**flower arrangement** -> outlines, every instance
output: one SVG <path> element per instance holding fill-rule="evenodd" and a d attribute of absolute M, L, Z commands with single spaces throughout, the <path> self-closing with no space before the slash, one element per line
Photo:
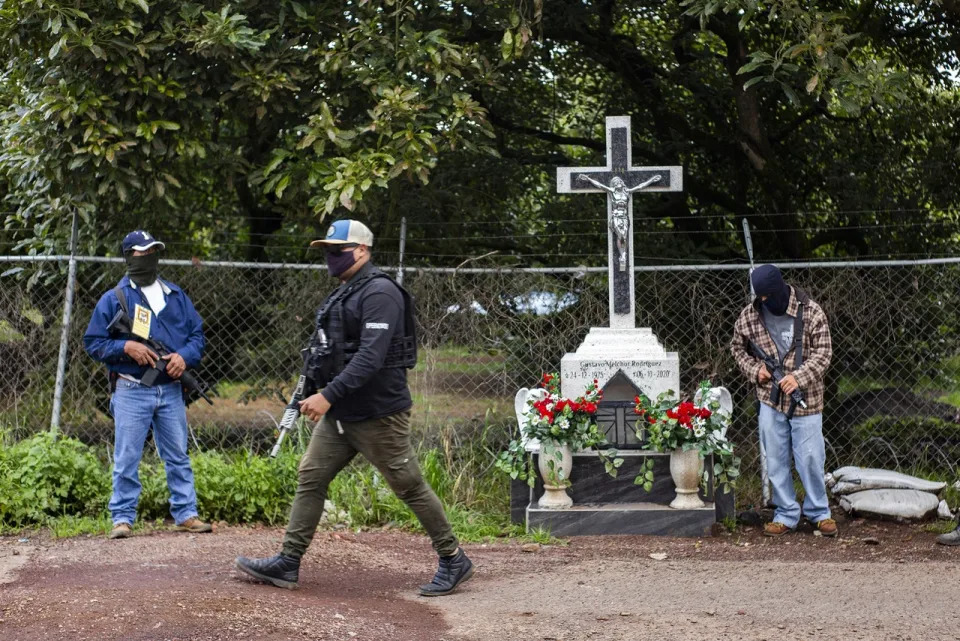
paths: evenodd
<path fill-rule="evenodd" d="M 725 437 L 725 424 L 726 416 L 719 412 L 719 403 L 709 402 L 701 407 L 689 401 L 678 402 L 671 389 L 657 396 L 656 402 L 652 402 L 646 395 L 640 395 L 635 398 L 635 413 L 640 416 L 647 434 L 644 449 L 659 452 L 671 452 L 678 449 L 686 451 L 697 449 L 702 457 L 714 456 L 714 474 L 716 485 L 723 485 L 725 493 L 735 487 L 736 480 L 739 476 L 740 459 L 734 455 L 733 445 Z M 652 488 L 653 476 L 653 460 L 648 458 L 634 482 L 648 491 Z M 703 399 L 709 398 L 710 381 L 702 381 L 699 387 Z M 638 420 L 637 430 L 639 439 L 641 424 Z M 703 477 L 704 483 L 708 477 L 706 470 Z"/>
<path fill-rule="evenodd" d="M 560 445 L 569 445 L 573 451 L 595 448 L 605 467 L 607 473 L 614 477 L 624 460 L 616 458 L 616 450 L 611 448 L 599 429 L 595 419 L 598 404 L 604 395 L 596 379 L 588 384 L 583 395 L 573 399 L 561 397 L 559 376 L 555 373 L 543 374 L 541 385 L 545 392 L 541 398 L 528 400 L 524 423 L 521 427 L 521 438 L 511 441 L 506 451 L 501 453 L 496 463 L 497 467 L 506 472 L 514 479 L 525 480 L 532 487 L 535 483 L 536 478 L 531 459 L 523 446 L 529 441 L 534 440 L 541 442 L 554 441 Z M 569 486 L 569 480 L 560 478 L 562 483 Z M 553 470 L 556 466 L 551 460 L 548 464 Z"/>

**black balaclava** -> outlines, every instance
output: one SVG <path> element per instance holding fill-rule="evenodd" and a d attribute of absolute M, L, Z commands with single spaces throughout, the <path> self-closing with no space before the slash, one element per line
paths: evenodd
<path fill-rule="evenodd" d="M 132 251 L 123 255 L 126 263 L 129 277 L 137 286 L 144 287 L 150 285 L 157 281 L 158 270 L 159 252 L 155 251 L 151 253 L 137 256 L 134 256 Z"/>
<path fill-rule="evenodd" d="M 785 283 L 779 269 L 773 265 L 766 264 L 756 268 L 752 274 L 751 279 L 755 294 L 759 296 L 768 296 L 762 304 L 768 311 L 777 316 L 785 315 L 790 299 L 790 286 Z"/>

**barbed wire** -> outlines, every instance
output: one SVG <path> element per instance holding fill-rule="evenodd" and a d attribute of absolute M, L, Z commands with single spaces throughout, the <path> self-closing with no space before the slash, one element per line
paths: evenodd
<path fill-rule="evenodd" d="M 946 225 L 956 225 L 960 233 L 960 221 L 916 221 L 914 222 L 861 225 L 818 226 L 810 228 L 798 227 L 752 228 L 751 234 L 775 234 L 791 232 L 813 232 L 894 229 L 913 229 L 926 226 L 935 227 L 941 232 Z M 303 246 L 261 243 L 225 242 L 229 238 L 234 238 L 247 234 L 236 233 L 229 236 L 225 233 L 220 237 L 198 242 L 176 241 L 163 241 L 165 246 L 201 248 L 206 245 L 218 247 L 268 249 L 294 251 L 308 250 L 320 253 L 323 249 L 309 247 L 309 241 L 316 240 L 307 235 L 297 234 L 271 234 L 269 238 L 297 238 L 305 241 Z M 537 232 L 491 235 L 449 236 L 427 237 L 408 236 L 407 242 L 450 242 L 488 240 L 543 239 L 566 238 L 601 238 L 609 235 L 609 230 L 604 229 L 590 232 L 575 232 L 549 233 Z M 634 236 L 705 235 L 716 235 L 725 234 L 742 235 L 742 230 L 737 228 L 719 229 L 670 229 L 650 230 L 634 229 Z M 387 241 L 400 241 L 399 237 L 381 237 L 375 238 L 375 248 Z M 20 243 L 14 242 L 0 242 L 0 246 L 14 247 Z"/>

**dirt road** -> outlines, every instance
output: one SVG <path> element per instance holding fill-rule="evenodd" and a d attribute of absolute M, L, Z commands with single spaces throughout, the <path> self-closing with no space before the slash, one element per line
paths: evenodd
<path fill-rule="evenodd" d="M 5 641 L 61 639 L 223 640 L 230 639 L 322 639 L 487 641 L 509 639 L 569 641 L 671 639 L 957 639 L 960 635 L 960 550 L 934 546 L 933 535 L 917 527 L 861 522 L 846 525 L 839 541 L 799 533 L 773 541 L 761 538 L 756 530 L 700 540 L 651 537 L 576 538 L 570 544 L 537 548 L 510 543 L 467 546 L 480 570 L 455 596 L 431 600 L 415 597 L 415 587 L 431 576 L 434 560 L 426 538 L 398 533 L 320 533 L 301 570 L 301 588 L 291 592 L 249 582 L 231 569 L 236 554 L 267 555 L 279 548 L 279 529 L 223 528 L 211 536 L 158 531 L 119 542 L 87 537 L 56 541 L 40 536 L 24 542 L 17 537 L 0 538 L 0 638 Z"/>

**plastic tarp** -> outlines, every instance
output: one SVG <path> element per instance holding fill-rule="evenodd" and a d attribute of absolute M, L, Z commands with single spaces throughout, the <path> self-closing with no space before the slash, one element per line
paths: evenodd
<path fill-rule="evenodd" d="M 888 470 L 847 466 L 838 469 L 826 476 L 827 485 L 835 496 L 847 495 L 873 489 L 889 489 L 918 490 L 923 492 L 938 493 L 946 487 L 946 483 L 931 481 Z"/>
<path fill-rule="evenodd" d="M 842 496 L 839 501 L 841 508 L 850 513 L 863 516 L 871 516 L 890 517 L 908 519 L 924 519 L 936 515 L 940 501 L 935 494 L 919 490 L 907 489 L 870 489 Z"/>

